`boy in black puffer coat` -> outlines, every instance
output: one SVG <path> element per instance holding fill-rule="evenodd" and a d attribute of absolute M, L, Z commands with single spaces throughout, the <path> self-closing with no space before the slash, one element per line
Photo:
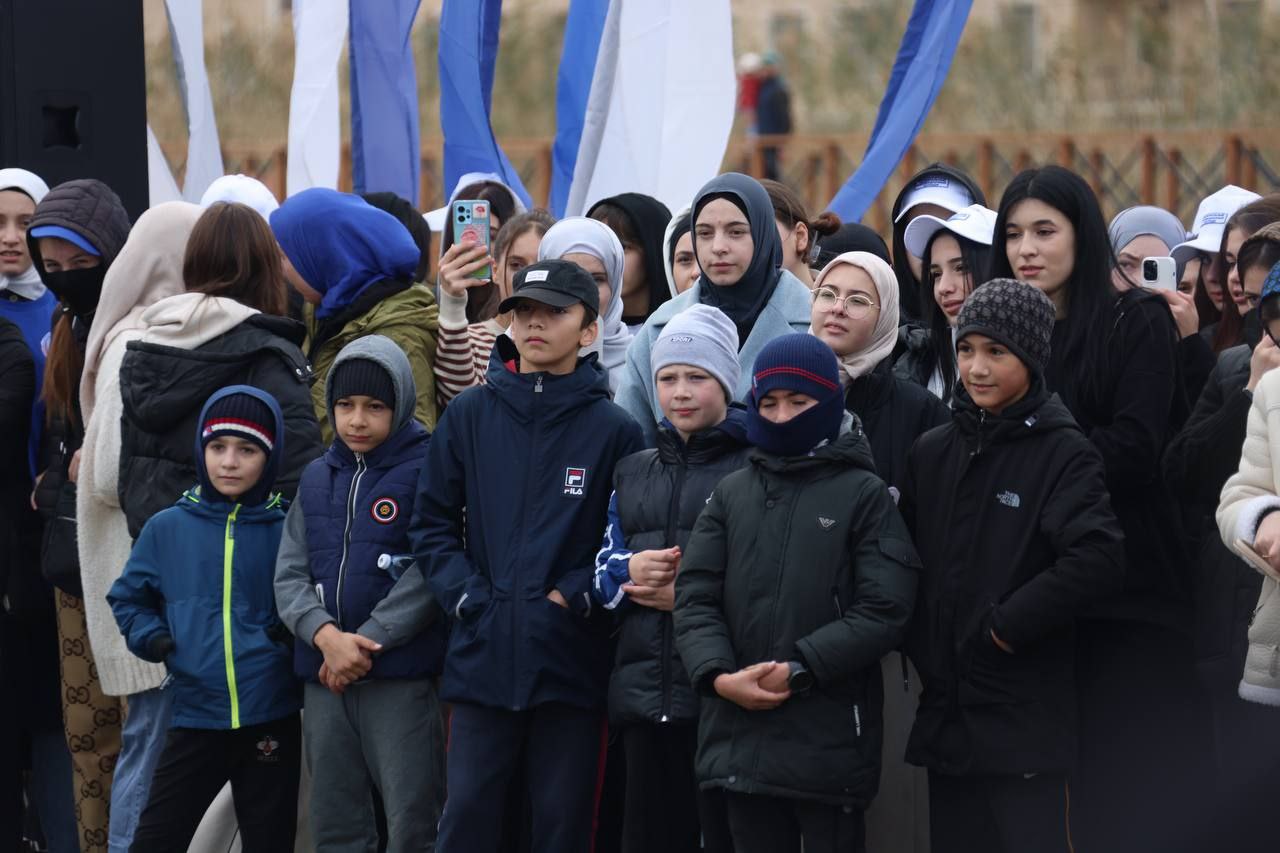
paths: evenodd
<path fill-rule="evenodd" d="M 729 475 L 716 487 L 691 536 L 676 582 L 675 641 L 695 688 L 705 696 L 699 726 L 697 773 L 702 788 L 726 790 L 729 823 L 736 853 L 795 851 L 822 853 L 863 849 L 863 811 L 876 793 L 880 765 L 882 693 L 880 658 L 901 642 L 915 594 L 918 559 L 886 485 L 875 475 L 870 449 L 860 427 L 841 433 L 845 414 L 836 358 L 822 340 L 794 333 L 771 341 L 755 360 L 747 436 L 756 447 L 748 467 Z"/>
<path fill-rule="evenodd" d="M 716 308 L 698 304 L 676 316 L 655 342 L 650 358 L 659 402 L 666 417 L 659 427 L 656 448 L 633 454 L 617 464 L 604 544 L 597 556 L 594 592 L 599 603 L 618 614 L 620 625 L 615 666 L 610 680 L 609 707 L 611 725 L 621 728 L 626 770 L 626 805 L 623 826 L 624 852 L 732 850 L 721 801 L 709 793 L 698 795 L 694 769 L 699 702 L 674 646 L 671 612 L 680 554 L 710 494 L 722 478 L 747 464 L 746 411 L 729 405 L 739 378 L 737 331 L 731 320 Z"/>
<path fill-rule="evenodd" d="M 1123 538 L 1108 497 L 1101 458 L 1058 398 L 1046 390 L 1043 378 L 1055 316 L 1052 302 L 1032 285 L 1001 278 L 976 289 L 964 306 L 958 322 L 957 357 L 962 388 L 957 390 L 953 422 L 924 434 L 913 447 L 900 505 L 918 543 L 924 568 L 907 648 L 925 683 L 907 754 L 908 762 L 929 768 L 931 838 L 935 853 L 1070 850 L 1067 776 L 1073 764 L 1076 742 L 1075 618 L 1085 606 L 1121 589 L 1124 569 Z"/>

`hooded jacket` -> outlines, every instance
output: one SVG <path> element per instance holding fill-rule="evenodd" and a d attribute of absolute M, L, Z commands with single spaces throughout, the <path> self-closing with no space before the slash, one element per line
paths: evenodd
<path fill-rule="evenodd" d="M 1075 620 L 1089 604 L 1121 590 L 1124 570 L 1123 537 L 1108 498 L 1101 458 L 1062 403 L 1037 378 L 1027 396 L 998 417 L 982 411 L 959 388 L 953 422 L 924 434 L 912 450 L 900 504 L 924 565 L 907 647 L 924 683 L 907 755 L 908 761 L 950 775 L 1066 772 L 1074 765 L 1076 727 Z M 992 631 L 1015 650 L 1011 655 L 994 645 Z"/>
<path fill-rule="evenodd" d="M 409 521 L 428 440 L 427 430 L 414 420 L 414 384 L 409 362 L 391 340 L 380 336 L 367 336 L 347 345 L 335 361 L 335 367 L 353 359 L 367 359 L 379 365 L 391 378 L 395 396 L 392 433 L 370 453 L 354 453 L 339 439 L 304 471 L 297 500 L 290 511 L 277 563 L 276 595 L 283 622 L 300 641 L 295 646 L 295 671 L 298 676 L 315 682 L 324 657 L 313 645 L 314 634 L 329 622 L 342 631 L 358 633 L 383 644 L 367 677 L 375 679 L 435 676 L 441 672 L 446 634 L 444 617 L 431 594 L 418 565 L 407 565 Z M 330 412 L 336 402 L 332 389 L 325 389 Z"/>
<path fill-rule="evenodd" d="M 877 476 L 862 430 L 855 429 L 803 456 L 784 458 L 753 451 L 748 467 L 727 476 L 714 490 L 690 537 L 676 581 L 675 635 L 677 647 L 695 688 L 705 696 L 701 710 L 696 768 L 701 787 L 866 808 L 878 786 L 882 735 L 880 658 L 899 644 L 914 600 L 919 562 L 906 529 L 882 481 Z M 816 680 L 813 687 L 769 711 L 750 712 L 714 693 L 714 677 L 763 661 L 804 661 Z"/>
<path fill-rule="evenodd" d="M 918 319 L 922 317 L 922 307 L 920 303 L 919 282 L 914 278 L 907 260 L 908 254 L 905 246 L 904 237 L 907 221 L 898 221 L 899 214 L 912 186 L 925 177 L 940 177 L 955 181 L 964 186 L 972 198 L 972 203 L 987 205 L 986 198 L 980 186 L 968 175 L 962 171 L 943 163 L 936 162 L 922 169 L 905 182 L 893 205 L 890 218 L 894 224 L 892 238 L 893 267 L 899 281 L 901 296 L 901 307 L 903 319 Z"/>
<path fill-rule="evenodd" d="M 275 558 L 284 522 L 283 501 L 277 493 L 255 506 L 225 500 L 210 486 L 198 432 L 194 430 L 200 485 L 187 491 L 174 506 L 149 519 L 121 576 L 106 595 L 130 650 L 142 658 L 153 658 L 153 640 L 167 633 L 175 645 L 164 661 L 174 678 L 173 726 L 204 729 L 236 729 L 282 718 L 300 709 L 297 685 L 290 672 L 288 646 L 284 644 L 272 592 Z M 206 406 L 235 392 L 250 394 L 272 408 L 276 436 L 284 433 L 281 411 L 269 394 L 246 386 L 230 386 L 213 395 Z M 279 453 L 269 453 L 260 484 L 273 482 L 279 462 Z"/>
<path fill-rule="evenodd" d="M 34 362 L 21 329 L 10 321 L 0 318 L 0 550 L 0 595 L 8 598 L 11 608 L 28 607 L 34 600 L 45 601 L 48 593 L 40 590 L 45 585 L 35 572 L 38 566 L 38 538 L 32 533 L 38 528 L 29 503 L 32 481 L 27 462 L 27 438 L 30 427 L 29 414 L 33 405 L 36 384 Z"/>
<path fill-rule="evenodd" d="M 419 486 L 410 535 L 413 551 L 438 601 L 454 619 L 441 690 L 444 699 L 518 711 L 554 701 L 592 710 L 603 706 L 610 658 L 608 641 L 590 619 L 594 557 L 605 528 L 613 473 L 618 460 L 642 448 L 639 430 L 629 416 L 609 401 L 607 380 L 594 355 L 579 359 L 576 369 L 568 375 L 517 372 L 515 345 L 503 335 L 496 344 L 485 384 L 464 391 L 450 405 L 430 443 Z M 558 590 L 569 604 L 567 610 L 546 598 L 551 589 Z"/>
<path fill-rule="evenodd" d="M 125 244 L 131 227 L 128 216 L 118 196 L 109 186 L 95 179 L 76 179 L 57 185 L 42 199 L 27 226 L 28 251 L 37 270 L 43 270 L 43 260 L 38 238 L 32 236 L 30 231 L 45 226 L 59 226 L 79 234 L 100 252 L 103 267 L 109 268 Z"/>
<path fill-rule="evenodd" d="M 200 214 L 200 208 L 182 201 L 155 206 L 142 215 L 105 279 L 89 339 L 80 389 L 81 409 L 86 421 L 77 486 L 77 545 L 87 629 L 103 691 L 108 695 L 133 695 L 159 686 L 165 677 L 164 666 L 138 659 L 125 645 L 106 600 L 107 591 L 122 572 L 132 550 L 133 538 L 119 498 L 122 443 L 122 412 L 121 368 L 128 341 L 139 338 L 144 327 L 141 318 L 150 305 L 184 290 L 182 267 L 187 240 Z M 162 496 L 160 506 L 166 506 L 195 480 L 193 473 Z M 191 432 L 186 433 L 182 448 L 188 452 Z"/>
<path fill-rule="evenodd" d="M 429 288 L 412 282 L 422 255 L 405 226 L 392 215 L 371 205 L 357 196 L 323 188 L 312 188 L 291 197 L 271 216 L 271 227 L 281 247 L 303 280 L 323 297 L 319 305 L 309 310 L 306 351 L 319 383 L 311 390 L 315 413 L 325 443 L 334 440 L 322 385 L 339 351 L 356 338 L 372 334 L 385 335 L 400 346 L 413 366 L 417 395 L 416 418 L 429 430 L 435 427 L 436 411 L 434 369 L 438 310 Z"/>
<path fill-rule="evenodd" d="M 1280 455 L 1280 371 L 1273 370 L 1265 374 L 1255 389 L 1238 469 L 1227 481 L 1222 491 L 1216 518 L 1221 539 L 1238 555 L 1237 539 L 1253 546 L 1261 522 L 1269 514 L 1280 510 L 1280 470 L 1275 461 Z M 1280 573 L 1268 569 L 1264 574 L 1260 593 L 1248 627 L 1248 649 L 1238 691 L 1242 699 L 1280 708 Z"/>
<path fill-rule="evenodd" d="M 715 486 L 727 475 L 745 466 L 750 447 L 746 440 L 746 412 L 735 406 L 722 423 L 694 435 L 685 443 L 667 421 L 659 428 L 657 449 L 645 450 L 624 458 L 614 470 L 614 487 L 603 545 L 596 557 L 594 589 L 598 603 L 617 612 L 620 620 L 616 657 L 609 688 L 609 712 L 612 722 L 623 724 L 695 723 L 699 704 L 675 647 L 671 613 L 632 604 L 620 586 L 630 582 L 629 563 L 631 555 L 639 551 L 687 546 L 693 528 Z"/>
<path fill-rule="evenodd" d="M 948 423 L 952 417 L 949 408 L 925 388 L 894 374 L 891 359 L 886 358 L 869 373 L 853 380 L 845 390 L 845 408 L 859 418 L 867 435 L 878 474 L 896 495 L 906 474 L 908 455 L 917 438 L 933 428 Z"/>
<path fill-rule="evenodd" d="M 285 455 L 276 485 L 287 500 L 293 496 L 303 468 L 322 452 L 310 391 L 312 373 L 298 346 L 302 338 L 301 326 L 293 320 L 258 313 L 229 299 L 186 293 L 157 302 L 141 318 L 146 330 L 140 340 L 129 341 L 120 372 L 123 408 L 119 493 L 120 504 L 128 518 L 130 534 L 136 537 L 148 518 L 167 505 L 197 474 L 189 440 L 205 401 L 216 389 L 233 384 L 251 385 L 272 394 L 284 414 Z"/>
<path fill-rule="evenodd" d="M 1215 517 L 1224 484 L 1240 468 L 1240 458 L 1253 398 L 1246 388 L 1250 372 L 1251 348 L 1245 344 L 1223 351 L 1182 431 L 1170 441 L 1163 458 L 1164 481 L 1178 499 L 1193 550 L 1192 587 L 1195 651 L 1201 677 L 1215 692 L 1235 690 L 1248 650 L 1248 630 L 1261 589 L 1263 577 L 1230 549 L 1219 534 Z"/>

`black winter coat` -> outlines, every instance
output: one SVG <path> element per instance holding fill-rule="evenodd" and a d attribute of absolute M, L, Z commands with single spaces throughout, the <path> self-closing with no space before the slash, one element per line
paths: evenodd
<path fill-rule="evenodd" d="M 908 761 L 950 775 L 1064 772 L 1072 766 L 1075 751 L 1076 715 L 1074 620 L 1086 605 L 1121 590 L 1124 567 L 1123 537 L 1108 500 L 1102 461 L 1064 406 L 1037 384 L 1037 390 L 1000 417 L 984 413 L 959 389 L 953 423 L 926 433 L 912 450 L 901 506 L 919 548 L 923 570 L 907 647 L 923 681 L 923 692 L 908 747 Z M 991 639 L 992 630 L 1016 651 L 1013 655 L 1000 650 Z"/>
<path fill-rule="evenodd" d="M 1054 325 L 1050 361 L 1044 374 L 1049 391 L 1057 394 L 1102 457 L 1114 512 L 1123 528 L 1128 559 L 1124 595 L 1105 602 L 1094 615 L 1101 619 L 1155 623 L 1174 630 L 1187 630 L 1190 600 L 1189 557 L 1181 529 L 1178 508 L 1163 479 L 1161 462 L 1167 442 L 1182 426 L 1188 415 L 1176 328 L 1164 299 L 1135 289 L 1117 298 L 1110 316 L 1105 360 L 1101 363 L 1065 363 L 1065 337 L 1071 317 Z"/>
<path fill-rule="evenodd" d="M 31 587 L 43 587 L 43 582 L 39 576 L 38 522 L 29 503 L 32 484 L 27 452 L 36 382 L 34 360 L 20 328 L 8 320 L 0 319 L 0 597 L 7 597 L 11 607 L 15 606 L 15 596 L 26 599 L 25 591 Z"/>
<path fill-rule="evenodd" d="M 657 435 L 657 448 L 641 451 L 620 461 L 614 471 L 614 487 L 618 521 L 627 551 L 634 552 L 679 546 L 683 552 L 697 520 L 714 489 L 725 476 L 746 466 L 750 448 L 745 439 L 745 419 L 741 410 L 731 410 L 729 422 L 691 436 L 687 445 L 665 421 Z M 675 647 L 672 614 L 624 601 L 619 610 L 620 620 L 615 664 L 609 684 L 609 709 L 611 720 L 619 724 L 696 723 L 700 705 Z"/>
<path fill-rule="evenodd" d="M 951 418 L 950 409 L 924 387 L 894 375 L 890 359 L 885 359 L 872 372 L 853 381 L 846 391 L 846 408 L 860 419 L 869 441 L 878 474 L 891 489 L 898 490 L 906 471 L 908 453 L 918 437 L 932 428 L 948 423 Z"/>
<path fill-rule="evenodd" d="M 1247 631 L 1261 588 L 1262 576 L 1227 548 L 1222 541 L 1215 518 L 1223 485 L 1238 470 L 1252 398 L 1246 388 L 1250 371 L 1251 348 L 1241 344 L 1223 352 L 1183 430 L 1171 441 L 1164 455 L 1164 479 L 1180 502 L 1194 557 L 1192 565 L 1194 636 L 1196 656 L 1201 676 L 1212 688 L 1235 692 L 1248 648 Z"/>
<path fill-rule="evenodd" d="M 882 743 L 882 683 L 879 659 L 900 644 L 915 594 L 919 561 L 906 528 L 883 482 L 876 475 L 866 439 L 858 428 L 804 457 L 780 458 L 754 451 L 747 468 L 729 475 L 717 487 L 695 527 L 677 575 L 674 618 L 677 647 L 696 688 L 706 696 L 700 719 L 696 768 L 701 787 L 865 807 L 877 791 Z M 810 691 L 794 695 L 774 710 L 750 712 L 714 694 L 714 677 L 760 662 L 803 660 L 817 681 Z"/>
<path fill-rule="evenodd" d="M 204 404 L 217 389 L 234 384 L 247 384 L 270 393 L 280 405 L 285 422 L 284 457 L 275 488 L 291 501 L 304 468 L 324 452 L 310 394 L 312 371 L 299 347 L 304 333 L 301 324 L 288 319 L 258 314 L 204 345 L 191 350 L 139 341 L 129 341 L 121 369 L 123 409 L 119 498 L 135 540 L 149 517 L 168 507 L 198 480 L 193 457 L 198 418 Z"/>

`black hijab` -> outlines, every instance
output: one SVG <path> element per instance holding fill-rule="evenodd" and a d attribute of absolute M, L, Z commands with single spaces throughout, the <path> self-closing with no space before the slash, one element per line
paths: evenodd
<path fill-rule="evenodd" d="M 422 213 L 417 210 L 409 201 L 391 192 L 375 192 L 365 194 L 361 197 L 369 204 L 392 215 L 404 226 L 420 251 L 420 259 L 414 274 L 413 282 L 424 282 L 429 274 L 431 233 Z"/>
<path fill-rule="evenodd" d="M 663 245 L 665 230 L 671 219 L 670 210 L 660 201 L 650 196 L 638 193 L 623 193 L 597 202 L 586 214 L 592 219 L 597 209 L 606 204 L 620 208 L 630 221 L 631 229 L 639 241 L 644 260 L 644 277 L 649 290 L 649 304 L 644 317 L 623 317 L 623 322 L 630 325 L 642 324 L 662 304 L 670 299 L 669 289 L 666 285 L 666 269 L 664 264 Z"/>
<path fill-rule="evenodd" d="M 749 224 L 754 247 L 751 261 L 745 274 L 734 286 L 716 286 L 703 273 L 698 280 L 700 301 L 724 312 L 737 325 L 740 347 L 744 346 L 757 319 L 772 296 L 781 277 L 782 247 L 775 222 L 774 210 L 767 192 L 757 180 L 741 173 L 727 173 L 710 180 L 695 197 L 691 219 L 695 248 L 695 255 L 702 270 L 696 247 L 696 227 L 699 214 L 708 202 L 718 198 L 725 198 L 742 210 Z"/>

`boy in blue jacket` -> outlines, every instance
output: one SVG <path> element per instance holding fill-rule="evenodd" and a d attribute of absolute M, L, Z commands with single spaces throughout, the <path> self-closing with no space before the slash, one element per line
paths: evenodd
<path fill-rule="evenodd" d="M 443 730 L 434 681 L 442 669 L 445 623 L 420 570 L 408 555 L 408 521 L 429 436 L 414 416 L 416 389 L 409 360 L 400 347 L 386 337 L 372 334 L 349 343 L 338 354 L 326 380 L 325 396 L 336 437 L 326 454 L 306 467 L 287 519 L 277 562 L 275 589 L 282 620 L 296 638 L 295 673 L 305 680 L 305 742 L 312 778 L 309 818 L 317 850 L 373 850 L 379 842 L 371 793 L 376 789 L 385 807 L 389 852 L 432 850 L 443 796 Z"/>
<path fill-rule="evenodd" d="M 153 516 L 144 527 L 122 574 L 106 596 L 130 651 L 146 660 L 167 664 L 174 696 L 173 722 L 130 850 L 165 852 L 186 849 L 204 813 L 224 784 L 231 783 L 244 851 L 252 853 L 293 849 L 301 756 L 298 688 L 291 672 L 287 637 L 277 617 L 272 588 L 275 558 L 285 518 L 280 496 L 271 492 L 282 456 L 283 418 L 275 398 L 258 389 L 237 384 L 214 393 L 202 411 L 195 455 L 200 481 L 172 507 Z"/>
<path fill-rule="evenodd" d="M 450 404 L 432 439 L 422 473 L 411 531 L 413 549 L 440 604 L 454 617 L 441 693 L 452 705 L 448 762 L 448 798 L 442 818 L 438 850 L 444 853 L 484 853 L 498 849 L 506 790 L 523 754 L 532 814 L 532 850 L 577 853 L 590 850 L 610 644 L 591 619 L 594 556 L 605 527 L 614 466 L 621 458 L 642 448 L 640 429 L 624 411 L 610 402 L 606 375 L 593 354 L 579 359 L 579 349 L 594 342 L 600 295 L 592 276 L 571 262 L 550 259 L 519 271 L 512 295 L 498 309 L 513 312 L 511 331 L 497 340 L 484 385 L 467 390 Z"/>

